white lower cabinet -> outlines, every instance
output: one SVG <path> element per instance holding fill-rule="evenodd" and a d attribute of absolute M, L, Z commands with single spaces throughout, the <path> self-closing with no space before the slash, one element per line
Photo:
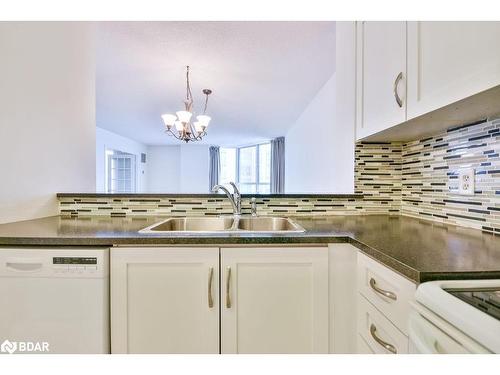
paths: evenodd
<path fill-rule="evenodd" d="M 360 334 L 358 334 L 357 337 L 357 350 L 356 354 L 375 354 L 375 353 L 366 342 Z"/>
<path fill-rule="evenodd" d="M 219 353 L 219 248 L 120 248 L 111 250 L 111 353 Z"/>
<path fill-rule="evenodd" d="M 147 248 L 120 248 L 111 250 L 111 333 L 112 353 L 328 353 L 329 343 L 328 249 L 315 247 L 231 248 L 211 248 L 151 247 Z"/>
<path fill-rule="evenodd" d="M 397 354 L 408 353 L 408 328 L 410 312 L 410 304 L 414 299 L 416 285 L 412 282 L 364 254 L 359 253 L 357 259 L 357 287 L 358 291 L 357 314 L 357 329 L 358 333 L 357 348 L 357 353 L 366 353 L 368 346 L 373 353 L 386 354 Z"/>
<path fill-rule="evenodd" d="M 316 248 L 221 248 L 222 289 L 221 289 L 222 311 L 221 315 L 222 353 L 328 353 L 329 334 L 328 323 L 328 248 Z"/>
<path fill-rule="evenodd" d="M 408 335 L 409 316 L 411 311 L 410 302 L 414 300 L 414 295 L 416 291 L 416 285 L 407 279 L 374 260 L 363 254 L 359 254 L 358 259 L 358 290 L 366 299 L 380 311 L 401 331 L 406 335 Z"/>
<path fill-rule="evenodd" d="M 362 296 L 362 295 L 358 295 L 358 333 L 373 352 L 377 354 L 404 354 L 408 353 L 408 347 L 409 343 L 408 338 L 400 331 L 381 313 L 369 302 Z M 367 351 L 362 344 L 360 352 Z"/>
<path fill-rule="evenodd" d="M 115 248 L 111 250 L 111 353 L 371 353 L 408 353 L 407 328 L 410 302 L 413 298 L 415 284 L 358 251 L 351 244 L 331 244 L 326 247 L 139 247 Z"/>

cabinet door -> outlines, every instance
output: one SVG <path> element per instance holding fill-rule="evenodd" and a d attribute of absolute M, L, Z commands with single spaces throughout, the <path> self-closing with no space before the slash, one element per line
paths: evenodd
<path fill-rule="evenodd" d="M 222 353 L 328 353 L 328 248 L 223 248 L 221 252 L 222 288 L 221 292 L 222 314 Z"/>
<path fill-rule="evenodd" d="M 410 119 L 460 100 L 500 84 L 500 49 L 498 45 L 500 37 L 500 22 L 408 22 L 408 119 Z"/>
<path fill-rule="evenodd" d="M 111 250 L 111 341 L 112 353 L 219 353 L 219 248 L 121 248 Z"/>
<path fill-rule="evenodd" d="M 406 27 L 406 22 L 374 22 L 358 22 L 357 29 L 357 114 L 356 119 L 357 127 L 357 140 L 404 122 L 406 118 Z"/>

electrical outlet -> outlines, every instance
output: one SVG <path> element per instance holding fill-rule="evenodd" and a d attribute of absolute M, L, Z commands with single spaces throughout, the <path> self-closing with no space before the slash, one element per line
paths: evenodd
<path fill-rule="evenodd" d="M 459 180 L 458 193 L 462 195 L 472 195 L 474 194 L 475 186 L 475 176 L 474 169 L 473 169 L 467 168 L 469 169 L 463 169 L 459 171 Z"/>

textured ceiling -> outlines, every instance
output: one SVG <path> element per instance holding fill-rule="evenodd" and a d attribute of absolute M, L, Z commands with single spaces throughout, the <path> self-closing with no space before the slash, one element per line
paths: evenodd
<path fill-rule="evenodd" d="M 191 66 L 191 81 L 196 111 L 202 110 L 203 102 L 202 88 L 210 88 L 214 91 L 210 98 L 208 112 L 212 119 L 205 142 L 211 144 L 238 145 L 284 135 L 314 96 L 335 71 L 335 22 L 172 22 L 99 22 L 97 34 L 97 68 L 96 79 L 97 101 L 97 125 L 149 145 L 170 144 L 173 140 L 164 134 L 160 114 L 182 109 L 182 103 L 185 93 L 185 65 Z"/>

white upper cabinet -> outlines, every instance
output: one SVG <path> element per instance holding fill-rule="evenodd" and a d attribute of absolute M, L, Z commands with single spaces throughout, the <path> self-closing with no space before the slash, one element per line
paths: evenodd
<path fill-rule="evenodd" d="M 441 131 L 449 127 L 500 114 L 498 103 L 500 99 L 500 49 L 497 44 L 500 39 L 500 22 L 379 22 L 356 22 L 356 80 L 356 140 L 367 139 L 373 141 L 402 140 L 412 140 Z M 339 48 L 345 48 L 343 44 L 337 42 Z"/>
<path fill-rule="evenodd" d="M 112 353 L 219 353 L 219 248 L 122 248 L 111 252 L 111 339 Z"/>
<path fill-rule="evenodd" d="M 221 260 L 222 286 L 221 291 L 222 353 L 256 353 L 260 354 L 277 353 L 328 353 L 329 345 L 328 248 L 223 248 Z"/>
<path fill-rule="evenodd" d="M 357 140 L 406 121 L 406 22 L 357 22 L 357 58 L 356 65 L 357 99 L 356 124 Z"/>
<path fill-rule="evenodd" d="M 408 120 L 445 106 L 493 87 L 500 84 L 500 22 L 408 22 L 408 99 L 407 114 Z"/>

